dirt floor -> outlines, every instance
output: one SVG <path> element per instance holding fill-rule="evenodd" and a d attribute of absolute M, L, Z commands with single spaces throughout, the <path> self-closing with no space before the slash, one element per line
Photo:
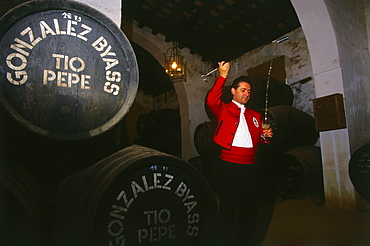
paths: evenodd
<path fill-rule="evenodd" d="M 272 218 L 267 230 L 266 236 L 260 246 L 370 246 L 370 212 L 354 212 L 327 208 L 324 206 L 316 206 L 312 204 L 311 200 L 289 200 L 276 202 L 275 205 L 267 204 L 260 206 L 261 212 L 265 211 L 268 214 L 273 210 Z M 259 226 L 266 228 L 263 224 Z"/>

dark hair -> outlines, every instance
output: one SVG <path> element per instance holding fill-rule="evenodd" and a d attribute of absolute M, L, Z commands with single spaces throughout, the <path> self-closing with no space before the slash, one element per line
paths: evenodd
<path fill-rule="evenodd" d="M 250 78 L 247 76 L 242 76 L 237 78 L 232 82 L 232 83 L 231 87 L 235 89 L 237 89 L 239 86 L 240 82 L 245 82 L 249 84 L 250 86 L 251 84 L 251 78 Z"/>

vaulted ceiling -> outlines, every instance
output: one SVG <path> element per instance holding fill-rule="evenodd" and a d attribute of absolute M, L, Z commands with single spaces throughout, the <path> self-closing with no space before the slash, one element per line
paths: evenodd
<path fill-rule="evenodd" d="M 180 48 L 188 47 L 192 53 L 199 53 L 204 61 L 209 61 L 216 62 L 220 60 L 230 60 L 238 57 L 245 53 L 266 44 L 301 26 L 290 0 L 123 0 L 123 18 L 127 20 L 133 19 L 138 22 L 139 27 L 147 26 L 153 30 L 153 34 L 161 33 L 165 36 L 167 42 L 174 41 L 178 42 Z"/>
<path fill-rule="evenodd" d="M 298 18 L 290 0 L 123 0 L 122 18 L 128 21 L 135 20 L 140 28 L 149 27 L 154 35 L 159 33 L 165 36 L 167 42 L 176 41 L 180 49 L 185 47 L 189 48 L 192 54 L 200 54 L 203 61 L 211 61 L 215 67 L 218 61 L 234 59 L 249 51 L 272 42 L 300 26 Z M 148 61 L 153 60 L 146 51 L 137 52 L 137 48 L 134 43 L 134 48 L 137 55 L 140 69 L 140 88 L 147 94 L 157 95 L 173 88 L 163 70 L 158 69 L 154 63 L 148 66 Z"/>
<path fill-rule="evenodd" d="M 272 41 L 301 26 L 290 0 L 122 0 L 122 18 L 127 21 L 135 20 L 140 28 L 145 27 L 152 29 L 153 34 L 159 33 L 165 36 L 167 42 L 176 41 L 180 49 L 185 47 L 189 48 L 191 53 L 196 53 L 202 56 L 203 61 L 211 61 L 216 67 L 217 61 L 234 59 L 249 51 L 272 42 Z M 133 43 L 134 50 L 139 64 L 140 80 L 140 87 L 146 94 L 157 95 L 172 89 L 172 85 L 157 61 L 146 51 Z M 0 4 L 0 16 L 8 10 L 26 1 L 24 0 L 2 0 Z"/>

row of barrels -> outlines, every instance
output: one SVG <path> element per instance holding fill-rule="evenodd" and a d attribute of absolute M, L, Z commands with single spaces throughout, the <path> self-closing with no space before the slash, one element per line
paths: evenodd
<path fill-rule="evenodd" d="M 119 28 L 104 14 L 84 4 L 74 1 L 50 1 L 34 0 L 18 6 L 0 18 L 0 75 L 0 99 L 1 105 L 14 122 L 6 122 L 1 112 L 0 136 L 4 136 L 6 143 L 0 145 L 1 172 L 0 177 L 0 226 L 0 245 L 194 245 L 215 245 L 213 235 L 217 230 L 217 205 L 212 190 L 199 171 L 189 164 L 174 156 L 136 145 L 117 150 L 125 144 L 126 130 L 123 119 L 135 100 L 139 78 L 137 62 L 129 41 Z M 29 35 L 20 32 L 25 29 Z"/>
<path fill-rule="evenodd" d="M 137 145 L 132 145 L 116 152 L 108 157 L 66 178 L 59 184 L 54 196 L 48 199 L 44 198 L 33 180 L 22 168 L 18 168 L 13 164 L 1 169 L 0 175 L 1 199 L 1 219 L 2 227 L 0 241 L 1 245 L 100 245 L 216 245 L 218 224 L 217 205 L 213 190 L 201 173 L 190 164 L 174 156 L 149 148 Z"/>
<path fill-rule="evenodd" d="M 176 157 L 143 146 L 133 145 L 118 151 L 110 156 L 68 177 L 61 182 L 53 198 L 45 199 L 32 177 L 21 167 L 14 163 L 0 166 L 0 221 L 2 230 L 0 230 L 0 245 L 162 245 L 216 245 L 218 224 L 217 207 L 213 190 L 204 176 L 192 165 Z M 274 164 L 280 170 L 280 174 L 276 173 L 277 179 L 277 190 L 293 199 L 308 197 L 321 190 L 319 148 L 310 145 L 296 147 L 280 155 Z M 353 153 L 349 165 L 351 178 L 356 189 L 369 203 L 369 168 L 370 144 L 366 144 Z"/>
<path fill-rule="evenodd" d="M 272 153 L 270 147 L 261 147 L 262 151 L 259 151 L 259 155 L 257 172 L 258 180 L 258 198 L 262 201 L 274 201 L 276 192 L 282 199 L 302 199 L 311 198 L 314 204 L 319 205 L 323 204 L 325 200 L 323 182 L 323 176 L 321 156 L 321 152 L 319 147 L 310 145 L 304 145 L 292 148 L 280 154 Z M 197 156 L 188 161 L 201 170 L 204 175 L 215 190 L 217 192 L 222 183 L 219 182 L 219 175 L 216 157 L 208 156 Z M 260 155 L 269 154 L 267 158 Z"/>
<path fill-rule="evenodd" d="M 316 206 L 325 203 L 325 198 L 323 180 L 323 171 L 321 153 L 321 148 L 313 145 L 317 139 L 316 134 L 309 130 L 313 123 L 308 116 L 294 108 L 292 112 L 297 112 L 305 117 L 292 116 L 301 119 L 288 123 L 292 118 L 285 119 L 280 121 L 280 116 L 273 118 L 279 120 L 275 122 L 274 137 L 269 145 L 260 145 L 257 153 L 259 188 L 262 195 L 271 196 L 267 199 L 273 199 L 275 193 L 285 199 L 303 199 L 310 198 Z M 197 127 L 194 136 L 194 142 L 199 155 L 188 161 L 198 168 L 205 176 L 215 190 L 221 185 L 218 180 L 219 174 L 216 159 L 219 148 L 212 140 L 215 124 L 211 122 L 204 122 Z M 349 163 L 349 176 L 353 185 L 356 190 L 366 201 L 370 202 L 370 143 L 361 147 L 353 153 Z M 290 109 L 290 106 L 274 106 L 270 111 L 273 115 L 283 109 Z M 288 115 L 283 112 L 282 115 Z M 285 124 L 291 124 L 289 127 Z"/>
<path fill-rule="evenodd" d="M 121 138 L 115 138 L 121 129 L 113 129 L 121 122 L 135 100 L 139 78 L 137 61 L 129 41 L 116 24 L 102 13 L 84 4 L 71 0 L 55 1 L 34 0 L 20 5 L 3 15 L 0 20 L 0 101 L 4 110 L 17 123 L 37 137 L 31 136 L 28 142 L 22 142 L 23 138 L 11 134 L 7 128 L 0 126 L 0 136 L 5 136 L 8 142 L 0 146 L 1 155 L 0 192 L 0 245 L 77 245 L 81 246 L 102 245 L 214 245 L 217 238 L 217 207 L 213 191 L 201 173 L 190 164 L 176 157 L 150 148 L 134 145 L 119 150 Z M 60 181 L 52 194 L 54 183 L 66 174 L 70 174 Z M 41 189 L 49 188 L 46 198 Z M 41 180 L 46 180 L 41 186 L 37 185 Z"/>

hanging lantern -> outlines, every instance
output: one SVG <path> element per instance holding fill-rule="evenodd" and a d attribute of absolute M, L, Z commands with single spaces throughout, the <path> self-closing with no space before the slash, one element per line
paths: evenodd
<path fill-rule="evenodd" d="M 181 53 L 175 42 L 173 42 L 173 47 L 169 48 L 166 53 L 165 56 L 165 69 L 166 73 L 170 76 L 171 79 L 180 78 L 181 78 L 186 75 L 185 74 L 185 65 L 184 58 L 181 54 Z"/>

